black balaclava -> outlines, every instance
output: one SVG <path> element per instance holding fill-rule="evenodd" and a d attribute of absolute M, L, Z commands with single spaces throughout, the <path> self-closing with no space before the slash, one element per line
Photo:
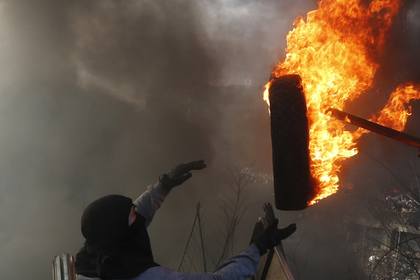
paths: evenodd
<path fill-rule="evenodd" d="M 76 273 L 90 277 L 99 277 L 102 279 L 121 279 L 132 278 L 140 274 L 149 268 L 158 265 L 154 262 L 149 238 L 145 225 L 145 219 L 140 215 L 136 213 L 136 219 L 133 224 L 129 226 L 128 222 L 128 218 L 132 205 L 132 200 L 127 197 L 119 195 L 110 195 L 101 198 L 88 205 L 83 214 L 81 221 L 82 233 L 86 240 L 84 245 L 76 256 Z"/>

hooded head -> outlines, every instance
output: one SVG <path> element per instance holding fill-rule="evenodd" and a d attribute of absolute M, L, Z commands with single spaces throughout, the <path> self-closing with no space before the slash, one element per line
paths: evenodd
<path fill-rule="evenodd" d="M 120 195 L 109 195 L 93 201 L 91 204 L 90 203 L 83 213 L 81 221 L 81 225 L 82 233 L 86 240 L 87 245 L 95 247 L 99 246 L 103 246 L 123 236 L 129 229 L 128 219 L 131 208 L 133 205 L 131 198 Z"/>
<path fill-rule="evenodd" d="M 149 238 L 145 224 L 145 220 L 141 215 L 137 214 L 135 220 L 129 226 L 129 217 L 133 204 L 130 198 L 120 195 L 109 195 L 96 200 L 87 206 L 81 218 L 82 233 L 86 240 L 84 246 L 76 256 L 76 273 L 91 277 L 98 277 L 102 279 L 120 279 L 133 278 L 149 268 L 157 265 L 154 261 Z"/>

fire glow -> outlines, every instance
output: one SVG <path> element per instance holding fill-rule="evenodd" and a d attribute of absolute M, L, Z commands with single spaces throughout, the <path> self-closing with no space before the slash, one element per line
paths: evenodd
<path fill-rule="evenodd" d="M 303 90 L 305 95 L 309 128 L 309 142 L 310 172 L 316 183 L 316 197 L 307 204 L 312 205 L 338 191 L 340 165 L 342 161 L 357 154 L 356 144 L 361 135 L 369 131 L 362 129 L 351 132 L 344 129 L 345 124 L 341 121 L 333 118 L 326 113 L 330 107 L 341 111 L 347 102 L 355 99 L 372 87 L 375 74 L 379 66 L 375 61 L 380 57 L 387 38 L 387 32 L 392 25 L 402 4 L 402 0 L 373 0 L 369 2 L 360 0 L 323 0 L 318 3 L 319 8 L 307 14 L 306 19 L 299 17 L 294 22 L 294 29 L 287 35 L 287 54 L 285 60 L 277 65 L 272 74 L 273 78 L 291 74 L 297 74 L 301 77 Z M 412 109 L 406 105 L 411 100 L 420 98 L 420 87 L 412 83 L 399 85 L 384 108 L 372 121 L 399 131 L 403 130 Z M 269 89 L 271 85 L 271 80 L 266 86 L 264 98 L 268 103 Z"/>

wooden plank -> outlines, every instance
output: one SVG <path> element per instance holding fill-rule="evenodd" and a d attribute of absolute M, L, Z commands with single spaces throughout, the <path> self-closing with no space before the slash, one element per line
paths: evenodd
<path fill-rule="evenodd" d="M 336 109 L 331 108 L 326 111 L 331 113 L 331 116 L 347 123 L 355 125 L 364 128 L 368 130 L 388 137 L 408 145 L 415 147 L 420 148 L 420 139 L 393 129 L 380 125 L 364 119 L 341 111 Z"/>
<path fill-rule="evenodd" d="M 250 280 L 294 280 L 293 275 L 288 265 L 283 248 L 281 241 L 281 243 L 272 250 L 270 250 L 260 258 L 260 265 L 257 272 Z M 275 217 L 273 209 L 270 203 L 265 203 L 263 207 L 264 213 L 264 217 L 261 217 L 255 226 L 253 234 L 253 240 L 256 236 L 260 235 L 266 226 L 274 221 Z"/>
<path fill-rule="evenodd" d="M 282 268 L 281 270 L 285 273 L 284 274 L 283 278 L 286 280 L 294 280 L 294 278 L 285 256 L 282 244 L 281 242 L 279 245 L 275 247 L 275 256 L 277 257 L 278 263 Z M 281 278 L 268 278 L 268 276 L 266 280 L 283 279 Z M 277 265 L 275 264 L 271 266 L 274 267 Z"/>
<path fill-rule="evenodd" d="M 282 248 L 281 244 L 273 249 L 275 250 L 271 250 L 260 258 L 260 266 L 257 272 L 253 278 L 250 279 L 255 280 L 294 280 L 294 277 L 289 267 Z"/>

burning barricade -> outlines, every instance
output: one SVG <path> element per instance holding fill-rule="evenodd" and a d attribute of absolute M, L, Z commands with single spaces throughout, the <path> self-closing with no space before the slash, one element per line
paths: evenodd
<path fill-rule="evenodd" d="M 273 168 L 276 199 L 276 208 L 282 210 L 301 210 L 337 192 L 339 187 L 339 174 L 342 162 L 358 153 L 356 145 L 361 136 L 371 130 L 393 138 L 416 147 L 420 147 L 420 139 L 401 133 L 411 112 L 408 102 L 420 98 L 420 86 L 410 82 L 401 83 L 392 94 L 383 109 L 369 121 L 342 112 L 346 104 L 359 97 L 373 86 L 375 74 L 380 66 L 377 58 L 381 55 L 390 29 L 403 2 L 402 0 L 385 1 L 377 0 L 368 1 L 356 0 L 348 1 L 324 0 L 319 2 L 319 9 L 309 12 L 305 18 L 297 18 L 294 23 L 295 28 L 287 35 L 287 54 L 285 60 L 277 65 L 266 87 L 264 98 L 270 106 L 273 153 Z M 362 127 L 354 131 L 344 129 L 347 122 Z"/>

